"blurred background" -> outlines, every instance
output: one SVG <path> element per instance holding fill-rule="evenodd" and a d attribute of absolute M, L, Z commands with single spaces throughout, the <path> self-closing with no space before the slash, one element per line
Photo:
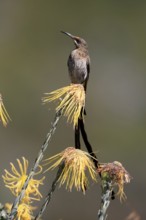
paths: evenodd
<path fill-rule="evenodd" d="M 1 149 L 0 158 L 0 175 L 4 174 L 4 169 L 10 170 L 10 162 L 16 163 L 16 159 L 25 156 L 30 162 L 31 167 L 49 129 L 54 116 L 55 104 L 42 105 L 41 100 L 45 93 L 70 84 L 66 62 L 69 54 L 74 47 L 73 42 L 59 31 L 63 30 L 82 37 L 88 42 L 91 59 L 91 71 L 86 100 L 87 115 L 85 124 L 89 139 L 100 161 L 105 162 L 120 161 L 133 177 L 131 183 L 125 186 L 127 201 L 121 204 L 118 198 L 112 202 L 108 211 L 109 220 L 124 219 L 130 212 L 135 211 L 144 219 L 146 218 L 146 207 L 145 203 L 146 191 L 145 161 L 146 149 L 146 86 L 146 61 L 146 28 L 145 24 L 146 18 L 146 3 L 142 1 L 104 1 L 98 0 L 50 1 L 7 1 L 1 0 L 0 5 L 0 92 L 3 96 L 4 103 L 12 120 L 6 129 L 0 123 L 0 145 Z M 96 220 L 100 202 L 100 186 L 92 183 L 85 196 L 81 193 L 65 191 L 64 187 L 55 191 L 52 200 L 45 213 L 43 219 L 63 220 L 86 219 Z M 66 119 L 62 118 L 59 124 L 46 153 L 46 157 L 51 156 L 74 144 L 72 125 L 66 123 Z M 0 203 L 13 202 L 14 198 L 9 190 L 5 188 L 1 177 Z M 45 185 L 40 189 L 43 195 L 47 193 L 55 174 L 54 170 L 51 174 L 47 174 Z"/>

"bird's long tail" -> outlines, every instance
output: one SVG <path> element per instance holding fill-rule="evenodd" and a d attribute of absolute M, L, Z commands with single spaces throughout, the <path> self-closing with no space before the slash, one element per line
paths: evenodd
<path fill-rule="evenodd" d="M 90 154 L 95 165 L 95 167 L 98 167 L 98 161 L 96 156 L 93 151 L 92 147 L 88 139 L 87 134 L 85 130 L 84 121 L 83 123 L 82 113 L 83 109 L 82 108 L 80 118 L 78 120 L 78 125 L 76 125 L 75 130 L 75 146 L 78 150 L 79 149 L 81 148 L 80 137 L 80 133 L 81 133 L 83 140 L 89 154 Z M 86 114 L 86 113 L 87 112 L 83 113 Z"/>

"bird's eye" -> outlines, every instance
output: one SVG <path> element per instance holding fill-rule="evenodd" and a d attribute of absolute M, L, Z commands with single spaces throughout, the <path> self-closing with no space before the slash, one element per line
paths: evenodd
<path fill-rule="evenodd" d="M 80 42 L 80 40 L 78 39 L 76 39 L 77 44 L 81 43 Z"/>

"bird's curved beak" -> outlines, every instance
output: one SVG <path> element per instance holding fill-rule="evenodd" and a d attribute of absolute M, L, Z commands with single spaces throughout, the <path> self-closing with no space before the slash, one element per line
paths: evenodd
<path fill-rule="evenodd" d="M 61 31 L 61 33 L 65 34 L 73 39 L 76 39 L 74 38 L 76 37 L 71 34 L 67 32 Z"/>

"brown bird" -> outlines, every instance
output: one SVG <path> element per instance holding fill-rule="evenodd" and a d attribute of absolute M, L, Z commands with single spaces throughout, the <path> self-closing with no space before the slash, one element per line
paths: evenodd
<path fill-rule="evenodd" d="M 76 84 L 83 84 L 85 91 L 86 91 L 88 79 L 89 79 L 90 65 L 90 58 L 88 52 L 88 46 L 85 40 L 79 37 L 73 35 L 67 32 L 61 31 L 61 32 L 65 34 L 71 38 L 73 39 L 75 45 L 75 49 L 73 50 L 69 56 L 67 64 L 68 66 L 69 74 L 71 81 L 71 83 Z"/>
<path fill-rule="evenodd" d="M 73 50 L 69 56 L 67 64 L 68 66 L 69 74 L 71 81 L 71 83 L 78 84 L 82 84 L 84 87 L 85 91 L 86 91 L 88 79 L 89 79 L 90 65 L 90 59 L 88 51 L 88 46 L 85 40 L 77 36 L 75 36 L 67 32 L 61 31 L 63 33 L 73 39 L 75 45 L 75 49 Z M 84 126 L 83 118 L 82 117 L 82 113 L 81 116 L 78 120 L 78 124 L 75 128 L 75 147 L 79 149 L 80 149 L 81 146 L 80 141 L 80 132 L 81 132 L 84 142 L 88 151 L 92 157 L 92 159 L 96 167 L 98 166 L 98 162 L 96 156 L 93 152 L 92 147 L 88 140 L 88 139 Z M 85 110 L 84 109 L 84 114 L 86 114 Z"/>
<path fill-rule="evenodd" d="M 85 40 L 79 37 L 73 35 L 67 32 L 61 31 L 63 33 L 70 37 L 72 39 L 73 39 L 75 46 L 75 48 L 70 54 L 67 62 L 69 74 L 71 81 L 71 83 L 76 84 L 82 84 L 84 87 L 85 91 L 86 91 L 88 79 L 89 79 L 90 65 L 90 59 L 88 53 L 88 48 L 87 44 Z M 75 146 L 76 148 L 80 148 L 80 129 L 81 125 L 83 122 L 82 113 L 82 109 L 81 112 L 80 117 L 78 120 L 78 124 L 75 128 Z M 86 112 L 84 109 L 84 114 L 86 114 Z"/>

